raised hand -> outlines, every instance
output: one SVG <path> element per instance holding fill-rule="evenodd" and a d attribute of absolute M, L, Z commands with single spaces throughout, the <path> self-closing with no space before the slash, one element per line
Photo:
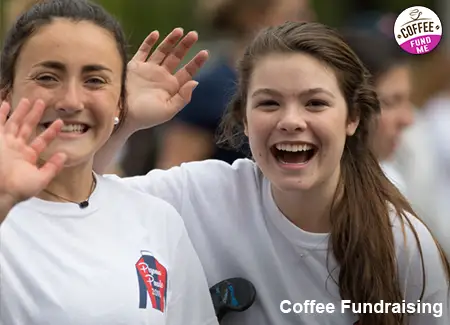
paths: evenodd
<path fill-rule="evenodd" d="M 168 121 L 190 101 L 193 90 L 197 84 L 192 78 L 204 64 L 208 58 L 208 52 L 204 50 L 198 52 L 192 60 L 176 72 L 177 67 L 198 39 L 197 32 L 191 32 L 184 36 L 182 28 L 176 28 L 163 40 L 153 53 L 150 52 L 159 38 L 159 34 L 156 30 L 148 35 L 128 65 L 127 87 L 128 93 L 128 115 L 124 125 L 132 132 L 141 129 L 151 127 Z"/>
<path fill-rule="evenodd" d="M 9 119 L 6 118 L 10 110 L 10 105 L 4 101 L 0 107 L 0 224 L 6 216 L 7 212 L 16 204 L 31 197 L 36 195 L 47 186 L 50 182 L 62 168 L 66 158 L 62 153 L 53 155 L 42 167 L 37 165 L 39 155 L 58 134 L 64 123 L 60 120 L 56 121 L 42 133 L 29 142 L 34 130 L 38 124 L 46 105 L 41 101 L 36 101 L 33 107 L 28 100 L 24 99 L 19 104 Z"/>

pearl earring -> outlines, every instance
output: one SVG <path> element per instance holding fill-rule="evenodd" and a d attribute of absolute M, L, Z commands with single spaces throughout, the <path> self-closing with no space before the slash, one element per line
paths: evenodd
<path fill-rule="evenodd" d="M 118 117 L 115 117 L 114 120 L 114 125 L 117 125 L 119 122 L 120 121 Z"/>

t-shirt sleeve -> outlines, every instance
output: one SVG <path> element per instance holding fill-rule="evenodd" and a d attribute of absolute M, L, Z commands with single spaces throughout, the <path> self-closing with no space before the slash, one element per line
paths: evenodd
<path fill-rule="evenodd" d="M 408 246 L 411 247 L 407 265 L 404 269 L 405 278 L 404 279 L 406 297 L 407 303 L 417 303 L 420 298 L 419 308 L 416 307 L 414 315 L 410 316 L 409 325 L 421 325 L 425 324 L 436 325 L 446 325 L 450 324 L 449 285 L 439 251 L 432 236 L 426 227 L 416 219 L 412 220 L 420 242 L 423 259 L 422 263 L 420 252 L 412 232 L 407 230 L 408 242 Z M 425 289 L 422 299 L 420 299 L 424 282 L 425 279 Z M 425 278 L 423 271 L 425 269 Z"/>
<path fill-rule="evenodd" d="M 104 177 L 111 178 L 137 191 L 157 197 L 167 202 L 171 205 L 181 214 L 182 207 L 186 184 L 183 169 L 179 166 L 175 166 L 167 170 L 157 169 L 152 170 L 145 175 L 120 178 L 119 176 L 110 174 L 104 176 Z"/>
<path fill-rule="evenodd" d="M 218 321 L 216 317 L 205 274 L 200 262 L 199 258 L 192 245 L 185 228 L 183 228 L 180 239 L 175 247 L 172 263 L 173 266 L 170 274 L 169 283 L 171 294 L 167 306 L 167 325 L 218 325 Z"/>

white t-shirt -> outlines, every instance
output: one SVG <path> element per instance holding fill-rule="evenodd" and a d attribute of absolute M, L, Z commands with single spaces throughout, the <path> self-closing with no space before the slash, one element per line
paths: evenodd
<path fill-rule="evenodd" d="M 161 200 L 130 189 L 113 180 L 97 176 L 98 183 L 87 208 L 81 210 L 76 204 L 51 202 L 33 198 L 14 207 L 0 227 L 0 325 L 160 325 L 208 325 L 217 323 L 203 269 L 188 237 L 182 220 L 173 207 Z"/>
<path fill-rule="evenodd" d="M 328 235 L 305 232 L 292 224 L 278 209 L 271 195 L 270 184 L 251 160 L 242 159 L 234 162 L 231 166 L 224 162 L 211 160 L 187 163 L 167 171 L 154 170 L 143 176 L 122 179 L 123 182 L 146 193 L 158 196 L 173 205 L 184 219 L 187 229 L 202 263 L 210 286 L 226 278 L 241 277 L 248 279 L 256 286 L 257 294 L 256 303 L 245 312 L 232 314 L 224 319 L 223 324 L 256 325 L 293 324 L 323 325 L 327 324 L 352 325 L 358 318 L 351 312 L 341 313 L 339 289 L 329 277 L 326 265 Z M 427 284 L 424 300 L 431 303 L 442 303 L 442 317 L 435 317 L 431 314 L 419 314 L 411 320 L 410 325 L 437 324 L 446 325 L 450 323 L 446 284 L 442 264 L 435 245 L 427 229 L 414 218 L 413 222 L 420 238 L 427 270 Z M 406 292 L 406 301 L 417 301 L 421 292 L 421 271 L 419 255 L 411 230 L 406 228 L 408 249 L 404 249 L 402 231 L 397 220 L 394 231 L 397 242 L 397 254 L 399 266 L 400 282 Z M 283 300 L 302 303 L 307 300 L 314 300 L 318 303 L 332 303 L 336 308 L 334 313 L 282 313 L 279 306 Z M 329 267 L 331 271 L 336 264 L 331 256 Z"/>

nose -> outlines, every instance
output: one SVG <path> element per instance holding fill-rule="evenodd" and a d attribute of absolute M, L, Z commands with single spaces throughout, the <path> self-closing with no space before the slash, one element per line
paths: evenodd
<path fill-rule="evenodd" d="M 59 99 L 56 107 L 58 111 L 67 114 L 73 114 L 84 109 L 84 105 L 82 97 L 82 87 L 75 82 L 70 82 L 63 87 L 61 92 L 59 95 Z"/>
<path fill-rule="evenodd" d="M 307 127 L 307 123 L 305 117 L 305 113 L 302 109 L 297 106 L 293 106 L 295 107 L 291 107 L 283 109 L 281 114 L 282 114 L 278 123 L 278 128 L 283 131 L 288 132 L 293 132 L 304 131 Z"/>

